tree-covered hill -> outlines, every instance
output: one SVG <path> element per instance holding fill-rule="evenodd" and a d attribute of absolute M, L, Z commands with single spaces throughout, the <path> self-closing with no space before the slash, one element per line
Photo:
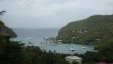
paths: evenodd
<path fill-rule="evenodd" d="M 63 43 L 75 43 L 90 44 L 94 44 L 99 43 L 97 44 L 107 42 L 113 42 L 113 15 L 93 15 L 95 16 L 91 16 L 85 19 L 77 21 L 72 22 L 65 26 L 66 27 L 61 28 L 58 34 L 58 39 L 61 39 Z"/>

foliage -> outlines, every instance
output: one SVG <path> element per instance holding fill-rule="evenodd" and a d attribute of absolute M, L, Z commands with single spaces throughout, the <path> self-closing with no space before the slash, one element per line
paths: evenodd
<path fill-rule="evenodd" d="M 12 63 L 17 64 L 19 64 L 20 63 L 21 64 L 22 62 L 22 44 L 17 43 L 19 42 L 14 42 L 6 43 L 0 42 L 0 64 L 14 64 Z M 18 63 L 17 63 L 17 62 L 18 62 Z"/>
<path fill-rule="evenodd" d="M 34 46 L 35 47 L 30 47 L 32 46 L 24 48 L 23 44 L 19 43 L 20 42 L 16 42 L 4 43 L 0 42 L 1 46 L 0 44 L 0 64 L 68 64 L 68 63 L 65 59 L 65 55 L 61 54 L 58 54 L 50 52 L 46 53 L 47 52 L 42 52 L 39 48 Z"/>

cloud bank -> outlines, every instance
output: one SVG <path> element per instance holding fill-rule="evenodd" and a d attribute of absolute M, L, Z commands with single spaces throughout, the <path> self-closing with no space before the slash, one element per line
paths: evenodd
<path fill-rule="evenodd" d="M 4 10 L 8 11 L 0 18 L 10 27 L 15 28 L 60 28 L 70 22 L 83 19 L 88 17 L 88 16 L 101 14 L 102 15 L 106 15 L 113 14 L 113 0 L 0 0 L 0 11 Z"/>

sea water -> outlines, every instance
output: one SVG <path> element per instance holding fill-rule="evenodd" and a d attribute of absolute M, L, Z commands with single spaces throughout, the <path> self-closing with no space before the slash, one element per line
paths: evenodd
<path fill-rule="evenodd" d="M 43 50 L 48 51 L 46 52 L 50 51 L 54 52 L 55 51 L 57 53 L 72 54 L 76 53 L 81 54 L 83 54 L 87 52 L 88 51 L 93 51 L 94 50 L 94 46 L 93 45 L 89 45 L 75 44 L 65 44 L 61 43 L 57 44 L 53 43 L 46 43 L 44 39 L 51 37 L 56 37 L 58 34 L 59 29 L 52 29 L 54 28 L 50 29 L 28 29 L 18 28 L 14 28 L 16 29 L 12 29 L 16 32 L 17 36 L 18 37 L 10 40 L 21 41 L 22 43 L 26 43 L 24 44 L 29 45 L 29 41 L 32 45 L 37 46 L 38 46 Z M 71 49 L 75 50 L 73 51 L 69 50 Z"/>

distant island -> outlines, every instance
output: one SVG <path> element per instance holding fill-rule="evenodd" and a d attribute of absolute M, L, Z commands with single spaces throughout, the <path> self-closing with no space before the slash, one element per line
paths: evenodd
<path fill-rule="evenodd" d="M 93 15 L 95 16 L 91 16 L 85 19 L 77 21 L 71 22 L 59 30 L 58 36 L 57 38 L 58 40 L 62 40 L 63 43 L 72 43 L 87 44 L 98 44 L 103 43 L 103 44 L 107 42 L 108 44 L 108 42 L 112 42 L 113 40 L 113 15 Z"/>

